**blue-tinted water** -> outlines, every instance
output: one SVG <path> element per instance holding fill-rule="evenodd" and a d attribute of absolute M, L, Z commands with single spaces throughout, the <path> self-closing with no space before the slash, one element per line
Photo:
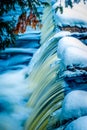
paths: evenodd
<path fill-rule="evenodd" d="M 30 110 L 27 109 L 26 104 L 27 100 L 28 100 L 30 95 L 32 92 L 32 90 L 29 90 L 28 86 L 28 82 L 26 80 L 28 65 L 33 55 L 37 50 L 39 48 L 40 32 L 35 33 L 35 32 L 28 34 L 26 34 L 22 36 L 17 40 L 15 48 L 7 48 L 3 51 L 0 52 L 0 130 L 13 130 L 17 129 L 18 130 L 22 130 L 24 125 L 24 122 L 29 114 Z"/>

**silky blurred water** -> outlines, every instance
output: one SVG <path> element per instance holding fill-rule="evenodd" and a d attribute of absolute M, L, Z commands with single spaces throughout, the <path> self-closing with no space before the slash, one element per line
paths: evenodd
<path fill-rule="evenodd" d="M 27 81 L 26 79 L 27 75 L 28 65 L 33 55 L 37 50 L 39 47 L 40 32 L 31 32 L 29 35 L 28 33 L 22 36 L 20 35 L 19 39 L 17 40 L 17 44 L 15 48 L 7 48 L 3 51 L 0 52 L 0 130 L 22 130 L 24 126 L 24 123 L 27 118 L 29 115 L 30 109 L 27 109 L 26 104 L 27 100 L 29 100 L 29 96 L 31 95 L 32 91 L 28 86 L 29 86 Z"/>

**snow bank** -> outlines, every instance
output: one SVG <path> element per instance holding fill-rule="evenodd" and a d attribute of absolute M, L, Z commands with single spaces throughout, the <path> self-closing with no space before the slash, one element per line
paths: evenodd
<path fill-rule="evenodd" d="M 66 130 L 87 130 L 87 116 L 82 116 L 84 117 L 81 117 L 75 120 L 68 125 L 65 129 Z"/>
<path fill-rule="evenodd" d="M 80 90 L 76 90 L 71 92 L 67 95 L 66 96 L 63 102 L 61 116 L 61 120 L 64 121 L 62 120 L 67 120 L 77 118 L 82 116 L 87 115 L 87 92 L 85 91 Z"/>
<path fill-rule="evenodd" d="M 67 25 L 71 26 L 86 27 L 87 27 L 87 13 L 86 8 L 87 10 L 87 4 L 85 4 L 82 2 L 81 2 L 78 4 L 74 4 L 73 8 L 67 7 L 69 8 L 65 8 L 64 5 L 64 1 L 62 1 L 61 4 L 63 7 L 63 14 L 61 14 L 59 10 L 57 12 L 55 16 L 56 21 L 57 25 L 62 26 L 60 27 L 65 26 L 69 26 Z M 59 2 L 60 1 L 56 2 L 53 6 L 53 9 L 56 10 L 56 8 L 60 5 Z"/>

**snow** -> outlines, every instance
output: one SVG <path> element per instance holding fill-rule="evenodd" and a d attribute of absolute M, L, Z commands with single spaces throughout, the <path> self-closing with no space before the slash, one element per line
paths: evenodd
<path fill-rule="evenodd" d="M 68 66 L 74 67 L 72 66 L 78 66 L 82 68 L 85 67 L 87 67 L 87 46 L 82 43 L 82 42 L 75 38 L 71 37 L 63 37 L 63 38 L 59 40 L 58 44 L 57 53 L 58 57 L 62 60 L 61 61 L 66 69 L 67 65 Z"/>
<path fill-rule="evenodd" d="M 71 33 L 68 31 L 59 31 L 61 32 L 57 32 L 52 38 L 52 39 L 57 38 L 61 37 L 60 38 L 67 36 L 71 36 Z"/>
<path fill-rule="evenodd" d="M 61 14 L 59 10 L 57 12 L 55 16 L 57 25 L 62 26 L 69 26 L 67 25 L 74 26 L 83 27 L 87 27 L 87 16 L 86 18 L 87 14 L 87 10 L 86 12 L 87 6 L 87 4 L 83 4 L 83 2 L 82 2 L 78 4 L 74 4 L 73 8 L 67 7 L 69 8 L 65 8 L 64 6 L 64 2 L 61 2 L 63 7 L 63 14 Z M 59 5 L 59 3 L 57 2 L 53 5 L 53 9 L 55 10 Z"/>
<path fill-rule="evenodd" d="M 69 66 L 72 67 L 78 66 L 82 68 L 87 67 L 87 52 L 84 51 L 80 49 L 74 47 L 70 47 L 66 49 L 63 56 L 62 55 L 63 62 L 66 68 L 67 67 Z"/>
<path fill-rule="evenodd" d="M 63 102 L 62 106 L 61 117 L 61 121 L 66 120 L 77 118 L 82 116 L 87 115 L 87 92 L 85 91 L 80 90 L 77 90 L 73 91 L 66 95 Z"/>
<path fill-rule="evenodd" d="M 84 77 L 82 77 L 84 74 L 85 78 L 87 75 L 87 71 L 85 70 L 81 70 L 81 71 L 77 69 L 73 70 L 75 71 L 68 70 L 64 71 L 62 75 L 64 77 L 69 78 L 73 78 L 71 77 L 75 78 L 78 77 L 79 79 L 80 80 L 76 79 L 77 82 L 77 80 L 81 83 L 82 82 L 86 82 L 81 80 L 82 78 L 84 80 Z M 81 78 L 79 78 L 80 76 Z"/>
<path fill-rule="evenodd" d="M 69 36 L 65 37 L 64 37 L 61 39 L 60 40 L 58 43 L 57 54 L 58 52 L 58 57 L 60 57 L 61 59 L 63 52 L 64 54 L 65 49 L 69 47 L 73 47 L 81 49 L 85 51 L 87 51 L 87 46 L 84 45 L 81 41 L 76 38 L 72 37 L 67 37 Z"/>
<path fill-rule="evenodd" d="M 87 116 L 82 116 L 84 117 L 81 117 L 71 122 L 65 129 L 66 130 L 87 130 Z"/>

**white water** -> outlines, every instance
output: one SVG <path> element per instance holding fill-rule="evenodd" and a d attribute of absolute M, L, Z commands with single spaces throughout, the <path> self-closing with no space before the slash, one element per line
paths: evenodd
<path fill-rule="evenodd" d="M 19 46 L 17 46 L 21 48 L 9 49 L 8 49 L 3 53 L 1 54 L 0 65 L 0 112 L 0 129 L 2 130 L 6 129 L 7 130 L 16 130 L 14 129 L 20 130 L 24 129 L 23 126 L 24 128 L 25 121 L 27 118 L 31 120 L 30 121 L 29 123 L 27 119 L 27 124 L 30 123 L 31 128 L 33 127 L 38 129 L 39 128 L 40 130 L 40 126 L 43 127 L 45 126 L 44 123 L 50 114 L 50 113 L 54 111 L 61 106 L 61 102 L 60 104 L 54 103 L 50 105 L 49 101 L 50 99 L 50 103 L 54 98 L 54 100 L 54 101 L 58 102 L 59 100 L 57 96 L 57 99 L 55 98 L 55 90 L 59 97 L 59 89 L 58 88 L 61 88 L 61 81 L 57 88 L 57 82 L 55 84 L 56 87 L 55 88 L 53 84 L 54 91 L 53 91 L 52 87 L 51 89 L 47 89 L 51 86 L 50 80 L 50 76 L 54 73 L 47 75 L 46 69 L 45 71 L 44 67 L 46 67 L 48 71 L 48 69 L 51 70 L 49 67 L 47 68 L 46 64 L 50 65 L 49 60 L 51 63 L 51 59 L 49 58 L 53 58 L 53 57 L 48 58 L 47 62 L 48 63 L 44 62 L 44 58 L 46 61 L 46 58 L 50 55 L 56 52 L 57 45 L 51 44 L 47 41 L 47 45 L 46 46 L 46 42 L 40 50 L 40 54 L 39 51 L 36 54 L 36 58 L 34 55 L 33 62 L 31 62 L 31 66 L 28 66 L 30 60 L 34 52 L 34 51 L 29 52 L 30 50 L 25 48 L 31 48 L 36 47 L 36 49 L 38 45 L 35 41 L 30 43 L 35 43 L 31 46 L 28 42 L 28 40 L 36 38 L 34 39 L 38 39 L 38 35 L 37 37 L 34 32 L 30 35 L 30 33 L 28 38 L 28 34 L 25 35 L 19 38 L 22 38 L 22 40 L 18 39 L 20 40 Z M 33 90 L 30 85 L 31 85 L 30 82 L 25 78 L 28 76 L 27 73 L 31 72 L 32 74 L 31 69 L 33 69 L 34 64 L 35 66 L 37 69 L 35 74 L 37 74 L 37 78 L 36 75 L 31 75 L 32 79 L 32 84 L 34 83 L 33 87 L 34 86 L 36 86 L 41 85 L 37 88 L 40 88 L 35 92 L 37 93 L 34 92 L 31 99 L 34 101 L 32 104 L 35 103 L 36 109 L 34 109 L 34 111 L 32 115 L 32 117 L 30 117 L 30 114 L 32 110 L 28 107 L 28 110 L 26 106 L 27 101 L 29 104 L 29 98 Z M 43 35 L 45 31 L 46 33 L 47 34 L 43 37 L 43 43 L 49 35 L 49 37 L 53 34 L 49 34 L 50 30 L 47 32 L 46 27 L 45 25 L 45 27 L 43 30 Z M 39 71 L 38 64 L 41 64 L 43 65 L 40 67 L 44 69 Z M 45 83 L 45 79 L 46 77 L 46 80 L 47 81 L 49 81 L 48 88 Z M 32 124 L 33 120 L 30 119 L 36 119 L 35 116 L 39 116 L 38 117 L 36 121 L 34 120 L 33 126 Z M 42 78 L 45 77 L 44 79 L 41 81 L 44 81 L 44 83 L 39 81 Z M 51 29 L 55 28 L 53 24 Z M 54 54 L 54 60 L 57 59 Z M 45 75 L 42 74 L 43 70 L 46 75 Z M 36 97 L 34 96 L 38 97 L 35 99 L 36 98 L 33 99 L 33 96 Z M 40 96 L 41 98 L 40 100 L 36 99 L 39 98 Z M 36 81 L 37 81 L 38 79 L 38 81 L 37 85 L 36 85 Z M 43 91 L 47 93 L 44 95 Z M 55 39 L 58 40 L 57 38 L 59 33 Z M 50 19 L 50 17 L 48 20 L 49 23 Z M 40 74 L 39 79 L 38 76 L 40 73 L 41 75 Z M 34 76 L 36 79 L 36 80 L 34 80 Z M 45 107 L 47 102 L 47 107 Z M 48 43 L 49 44 L 51 45 L 49 47 Z M 48 95 L 51 94 L 51 97 Z M 43 101 L 45 101 L 44 105 L 43 102 Z M 57 41 L 53 42 L 56 43 L 56 42 Z M 6 55 L 3 54 L 7 53 L 6 54 Z M 43 62 L 45 63 L 43 64 L 42 64 Z M 36 63 L 37 63 L 36 66 L 35 63 Z M 43 89 L 41 88 L 42 86 L 43 88 Z M 43 114 L 44 111 L 45 114 Z M 34 33 L 34 38 L 33 36 Z M 26 38 L 28 39 L 27 41 Z M 53 43 L 52 39 L 51 40 Z M 38 112 L 37 110 L 38 107 Z M 42 48 L 42 52 L 41 50 Z M 38 61 L 39 59 L 39 63 Z M 38 100 L 38 104 L 37 102 Z M 40 105 L 40 109 L 39 107 Z"/>
<path fill-rule="evenodd" d="M 0 52 L 0 130 L 22 130 L 24 126 L 25 120 L 29 117 L 29 113 L 31 110 L 26 107 L 26 103 L 29 99 L 30 95 L 31 95 L 32 91 L 33 90 L 29 89 L 27 80 L 26 80 L 28 68 L 28 65 L 33 55 L 36 51 L 38 46 L 39 46 L 38 41 L 39 33 L 37 33 L 33 32 L 36 40 L 36 42 L 32 43 L 31 39 L 27 39 L 26 37 L 27 43 L 27 47 L 29 48 L 25 48 L 25 40 L 23 43 L 23 39 L 20 38 L 18 45 L 22 40 L 22 46 L 21 44 L 20 48 L 10 48 Z M 28 43 L 29 42 L 31 43 Z"/>

